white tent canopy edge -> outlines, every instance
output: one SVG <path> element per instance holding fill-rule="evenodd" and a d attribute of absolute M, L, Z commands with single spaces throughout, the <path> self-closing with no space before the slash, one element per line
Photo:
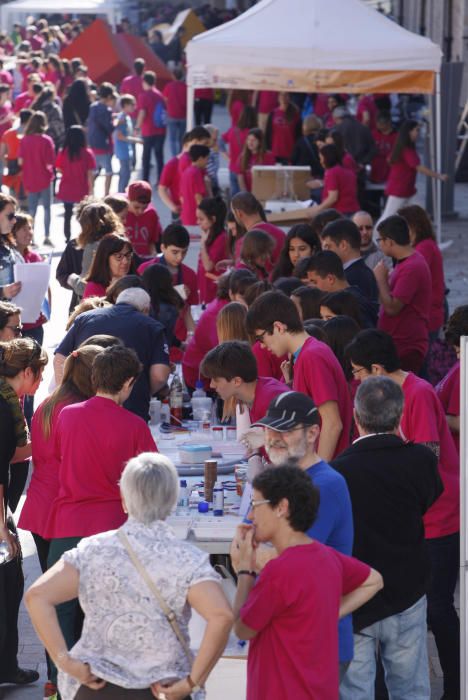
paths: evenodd
<path fill-rule="evenodd" d="M 96 14 L 106 16 L 110 24 L 114 27 L 118 20 L 122 4 L 122 0 L 67 0 L 65 8 L 63 0 L 15 0 L 4 5 L 0 6 L 0 26 L 3 31 L 10 31 L 13 23 L 17 21 L 20 22 L 28 15 L 45 14 L 62 14 L 65 12 L 68 14 Z"/>

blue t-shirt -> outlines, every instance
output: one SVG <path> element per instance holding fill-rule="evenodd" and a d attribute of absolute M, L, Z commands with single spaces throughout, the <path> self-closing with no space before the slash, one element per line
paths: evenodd
<path fill-rule="evenodd" d="M 100 334 L 107 334 L 119 338 L 126 346 L 135 350 L 143 367 L 143 371 L 138 378 L 128 399 L 124 404 L 125 408 L 140 416 L 145 420 L 149 420 L 149 411 L 150 389 L 149 375 L 150 367 L 155 364 L 169 364 L 168 346 L 163 327 L 161 323 L 138 311 L 132 305 L 123 303 L 108 307 L 91 310 L 78 316 L 55 352 L 67 356 L 83 342 L 93 335 Z"/>
<path fill-rule="evenodd" d="M 120 140 L 118 138 L 118 133 L 122 134 L 125 137 L 129 137 L 133 136 L 133 124 L 130 115 L 121 112 L 118 116 L 118 122 L 115 130 L 114 145 L 114 152 L 116 157 L 120 160 L 131 160 L 133 157 L 133 145 L 131 142 Z"/>
<path fill-rule="evenodd" d="M 351 501 L 345 478 L 324 461 L 322 460 L 306 470 L 313 483 L 320 490 L 320 503 L 316 521 L 306 533 L 312 538 L 335 549 L 344 555 L 352 555 L 354 531 Z M 339 621 L 339 660 L 343 663 L 351 661 L 353 657 L 353 639 L 352 616 L 349 615 Z"/>

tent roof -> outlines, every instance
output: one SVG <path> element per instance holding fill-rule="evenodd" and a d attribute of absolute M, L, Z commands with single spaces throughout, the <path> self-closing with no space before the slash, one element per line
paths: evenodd
<path fill-rule="evenodd" d="M 186 47 L 189 69 L 189 85 L 192 70 L 201 66 L 213 70 L 214 66 L 244 68 L 244 76 L 248 80 L 246 69 L 279 69 L 283 71 L 359 71 L 367 72 L 388 71 L 425 71 L 436 72 L 440 69 L 441 49 L 428 39 L 409 32 L 359 0 L 261 0 L 259 3 L 232 21 L 194 37 Z M 222 76 L 221 67 L 217 75 Z"/>
<path fill-rule="evenodd" d="M 52 14 L 65 12 L 69 13 L 94 14 L 105 13 L 110 10 L 118 9 L 121 5 L 121 0 L 67 0 L 65 8 L 63 0 L 15 0 L 2 6 L 1 10 L 3 14 L 16 13 L 48 13 Z"/>

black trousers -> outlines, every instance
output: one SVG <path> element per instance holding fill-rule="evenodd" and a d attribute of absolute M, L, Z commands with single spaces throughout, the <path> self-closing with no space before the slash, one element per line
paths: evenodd
<path fill-rule="evenodd" d="M 156 184 L 158 183 L 164 164 L 164 157 L 163 150 L 164 148 L 165 134 L 159 135 L 147 136 L 143 137 L 142 171 L 142 179 L 149 182 L 149 178 L 151 163 L 151 155 L 154 150 L 157 166 L 157 176 L 155 179 Z"/>
<path fill-rule="evenodd" d="M 195 122 L 197 126 L 207 124 L 209 124 L 211 121 L 213 106 L 213 101 L 208 99 L 200 98 L 195 100 L 194 104 Z"/>
<path fill-rule="evenodd" d="M 24 581 L 21 557 L 16 558 L 0 567 L 0 681 L 14 673 L 18 666 L 17 658 L 18 648 L 18 616 L 20 604 L 24 590 Z"/>
<path fill-rule="evenodd" d="M 125 689 L 110 683 L 107 683 L 105 687 L 100 690 L 94 690 L 81 685 L 76 696 L 74 700 L 154 700 L 154 696 L 150 689 Z M 191 700 L 191 696 L 187 696 L 184 700 Z"/>

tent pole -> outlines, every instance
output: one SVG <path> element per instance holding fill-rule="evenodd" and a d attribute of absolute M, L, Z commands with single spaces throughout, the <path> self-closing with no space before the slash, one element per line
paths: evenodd
<path fill-rule="evenodd" d="M 187 118 L 186 120 L 187 124 L 186 128 L 188 132 L 193 128 L 194 106 L 194 88 L 188 84 L 187 89 Z"/>
<path fill-rule="evenodd" d="M 435 107 L 436 113 L 435 117 L 436 129 L 436 173 L 442 173 L 441 131 L 441 93 L 440 72 L 436 72 L 436 86 Z M 439 247 L 442 242 L 442 184 L 440 179 L 436 179 L 436 186 L 435 219 L 435 224 L 437 240 Z"/>

